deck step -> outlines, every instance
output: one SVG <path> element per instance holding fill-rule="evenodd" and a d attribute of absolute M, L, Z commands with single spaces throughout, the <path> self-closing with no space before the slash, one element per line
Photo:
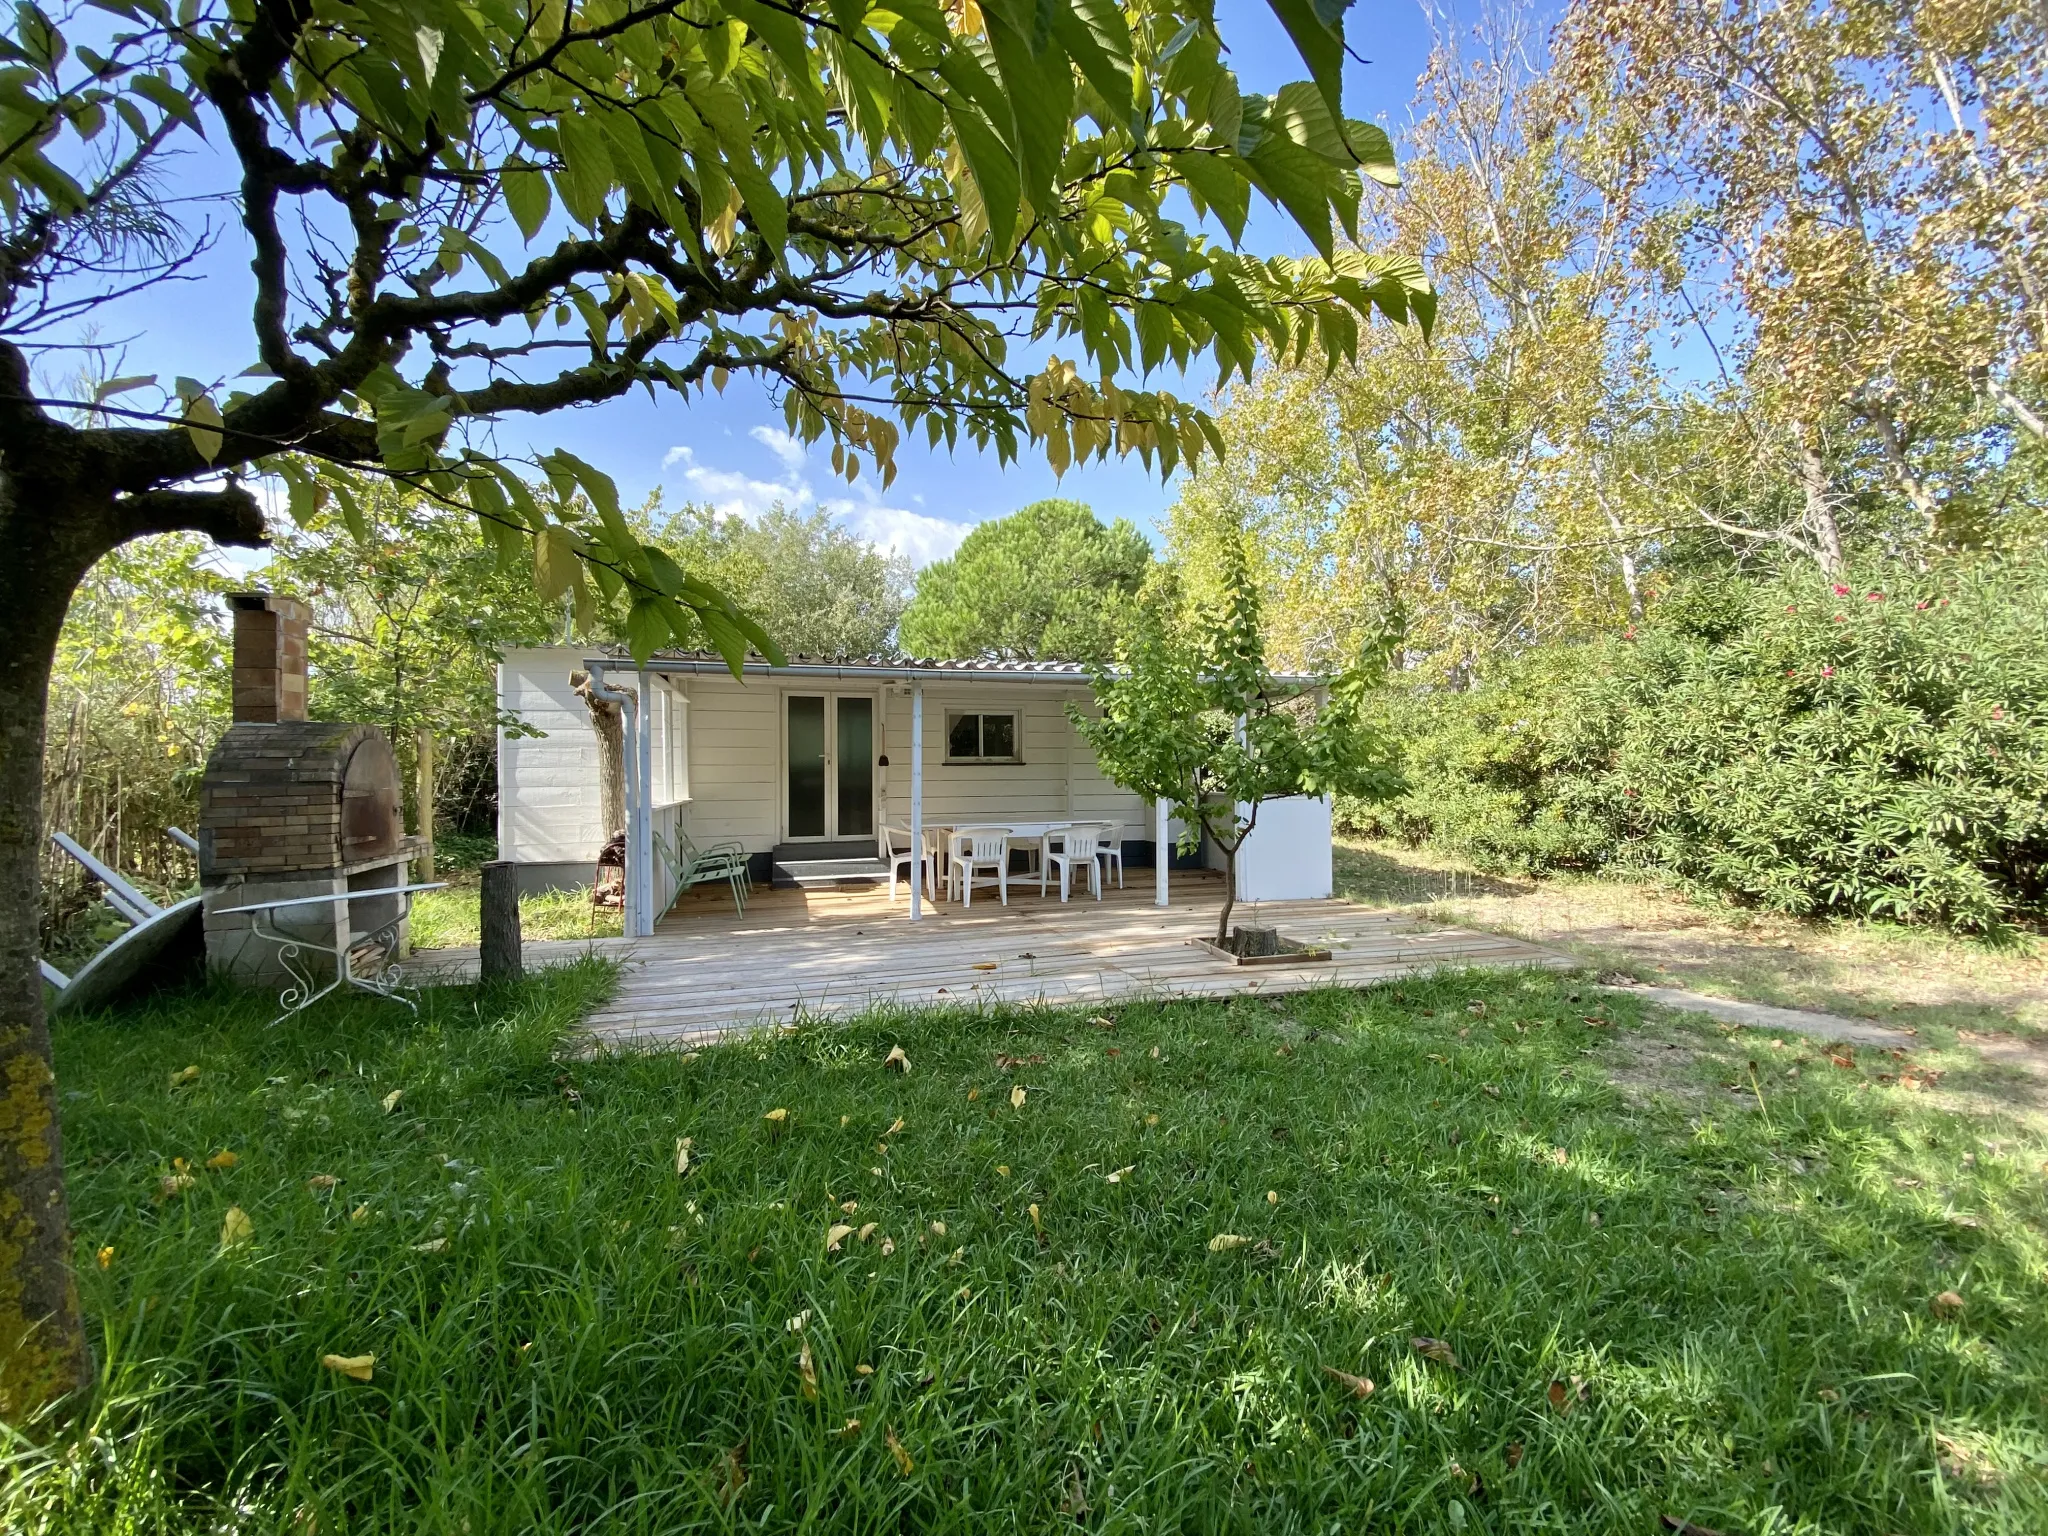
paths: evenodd
<path fill-rule="evenodd" d="M 861 858 L 791 859 L 778 858 L 774 863 L 772 884 L 776 886 L 824 886 L 886 883 L 889 877 L 889 868 L 877 857 Z"/>

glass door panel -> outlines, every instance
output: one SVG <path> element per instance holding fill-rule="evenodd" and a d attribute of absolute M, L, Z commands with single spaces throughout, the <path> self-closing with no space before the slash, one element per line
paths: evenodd
<path fill-rule="evenodd" d="M 834 700 L 836 719 L 836 837 L 847 839 L 874 835 L 873 813 L 875 768 L 873 702 L 870 698 L 841 696 Z"/>
<path fill-rule="evenodd" d="M 821 838 L 827 835 L 827 769 L 826 698 L 819 696 L 791 696 L 787 698 L 786 777 L 788 835 L 792 838 Z"/>

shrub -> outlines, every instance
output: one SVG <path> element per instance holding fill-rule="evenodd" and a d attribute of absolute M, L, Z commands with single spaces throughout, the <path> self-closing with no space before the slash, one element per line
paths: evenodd
<path fill-rule="evenodd" d="M 1873 567 L 1837 582 L 1800 574 L 1767 582 L 1711 581 L 1676 591 L 1638 633 L 1534 650 L 1471 691 L 1415 693 L 1390 705 L 1402 738 L 1409 793 L 1352 824 L 1438 842 L 1486 867 L 1530 871 L 1656 867 L 1736 899 L 1798 915 L 1857 915 L 1981 930 L 2048 916 L 2048 582 L 2039 566 L 1981 561 L 1923 573 Z"/>

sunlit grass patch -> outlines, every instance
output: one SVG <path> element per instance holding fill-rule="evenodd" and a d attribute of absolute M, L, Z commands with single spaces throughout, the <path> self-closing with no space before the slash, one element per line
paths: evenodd
<path fill-rule="evenodd" d="M 2047 1358 L 2041 1148 L 1936 1111 L 1861 1070 L 1812 1071 L 1767 1087 L 1768 1118 L 1718 1081 L 1726 1066 L 1701 1057 L 1703 1100 L 1624 1101 L 1605 1074 L 1636 1008 L 1550 974 L 1464 976 L 1255 1002 L 877 1015 L 697 1051 L 580 1058 L 565 1032 L 607 979 L 582 966 L 507 993 L 435 992 L 418 1023 L 386 1004 L 349 1004 L 270 1031 L 262 1001 L 210 998 L 67 1027 L 59 1042 L 82 1274 L 107 1384 L 89 1434 L 22 1461 L 0 1507 L 7 1529 L 505 1530 L 768 1528 L 960 1530 L 1652 1529 L 1666 1511 L 1727 1531 L 2039 1529 Z M 221 1246 L 228 1207 L 247 1213 L 253 1238 Z M 373 1356 L 368 1381 L 321 1361 Z"/>
<path fill-rule="evenodd" d="M 593 907 L 589 887 L 525 894 L 520 901 L 522 939 L 532 941 L 616 937 L 622 933 L 620 909 Z M 474 875 L 451 881 L 447 890 L 422 892 L 415 900 L 410 930 L 412 945 L 423 950 L 475 946 L 480 942 L 480 892 Z"/>

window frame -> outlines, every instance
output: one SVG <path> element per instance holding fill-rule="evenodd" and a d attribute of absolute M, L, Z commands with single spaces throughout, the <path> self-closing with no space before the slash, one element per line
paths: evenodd
<path fill-rule="evenodd" d="M 1011 766 L 1023 763 L 1024 710 L 1018 706 L 996 707 L 965 706 L 944 708 L 943 763 L 949 766 Z M 1004 756 L 975 755 L 971 756 L 956 756 L 953 752 L 953 734 L 958 721 L 970 717 L 983 721 L 992 716 L 1006 717 L 1011 721 L 1013 752 Z M 977 742 L 985 745 L 985 724 L 977 726 Z"/>

